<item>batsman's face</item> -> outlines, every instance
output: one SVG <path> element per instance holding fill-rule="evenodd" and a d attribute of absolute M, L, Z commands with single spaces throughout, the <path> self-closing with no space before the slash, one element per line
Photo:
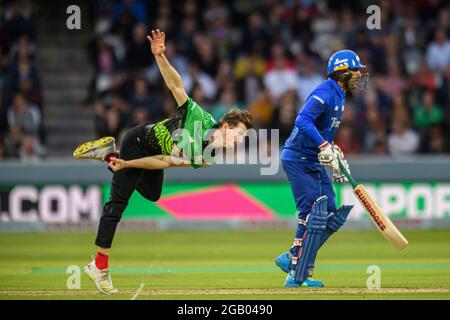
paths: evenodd
<path fill-rule="evenodd" d="M 358 82 L 361 77 L 361 72 L 358 70 L 352 70 L 350 71 L 352 75 L 352 76 L 348 83 L 350 91 L 351 90 L 353 90 L 357 88 L 358 86 Z"/>
<path fill-rule="evenodd" d="M 363 91 L 367 85 L 369 77 L 369 73 L 362 73 L 359 69 L 350 70 L 352 77 L 349 81 L 348 84 L 349 90 L 353 91 L 354 90 L 358 88 L 359 90 Z"/>

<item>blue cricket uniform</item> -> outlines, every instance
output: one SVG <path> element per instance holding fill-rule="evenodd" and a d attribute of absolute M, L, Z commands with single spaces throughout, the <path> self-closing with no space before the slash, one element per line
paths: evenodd
<path fill-rule="evenodd" d="M 305 220 L 311 209 L 312 205 L 320 196 L 324 195 L 328 196 L 328 212 L 335 211 L 336 207 L 331 182 L 325 168 L 318 162 L 319 145 L 326 141 L 331 143 L 342 120 L 345 101 L 345 93 L 334 79 L 328 79 L 316 87 L 307 98 L 303 107 L 296 117 L 294 128 L 290 136 L 286 141 L 281 153 L 281 163 L 292 189 L 300 219 Z"/>
<path fill-rule="evenodd" d="M 332 233 L 336 232 L 345 222 L 352 206 L 343 206 L 337 209 L 335 202 L 335 196 L 327 169 L 317 160 L 321 145 L 333 142 L 337 130 L 342 120 L 346 94 L 334 79 L 338 79 L 346 84 L 355 75 L 349 71 L 367 67 L 360 63 L 360 59 L 356 53 L 350 50 L 341 50 L 334 53 L 329 59 L 327 69 L 328 79 L 320 84 L 310 93 L 296 118 L 294 127 L 281 152 L 281 163 L 289 181 L 296 204 L 299 219 L 293 243 L 288 253 L 283 253 L 276 258 L 275 262 L 283 271 L 288 273 L 284 286 L 291 288 L 303 286 L 316 287 L 324 286 L 322 282 L 312 279 L 317 253 L 320 248 Z M 363 78 L 360 72 L 354 86 L 364 90 L 368 77 L 368 73 Z M 307 224 L 308 214 L 310 219 Z M 324 213 L 325 207 L 328 212 Z"/>

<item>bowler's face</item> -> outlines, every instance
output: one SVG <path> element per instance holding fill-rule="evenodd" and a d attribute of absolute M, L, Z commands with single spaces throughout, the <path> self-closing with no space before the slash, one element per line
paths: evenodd
<path fill-rule="evenodd" d="M 223 146 L 226 148 L 232 148 L 238 144 L 242 143 L 247 132 L 248 131 L 246 127 L 243 123 L 239 122 L 237 126 L 233 127 L 228 126 L 228 124 L 226 124 L 222 127 L 223 131 Z"/>

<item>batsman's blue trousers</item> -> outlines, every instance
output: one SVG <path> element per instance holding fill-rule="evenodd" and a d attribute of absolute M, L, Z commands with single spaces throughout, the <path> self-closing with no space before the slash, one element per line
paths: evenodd
<path fill-rule="evenodd" d="M 328 198 L 327 207 L 329 212 L 336 211 L 335 194 L 329 177 L 324 166 L 323 166 L 316 160 L 304 159 L 300 159 L 295 161 L 287 160 L 281 160 L 282 167 L 289 181 L 299 215 L 299 219 L 306 220 L 307 215 L 310 213 L 313 203 L 321 196 L 326 195 Z"/>

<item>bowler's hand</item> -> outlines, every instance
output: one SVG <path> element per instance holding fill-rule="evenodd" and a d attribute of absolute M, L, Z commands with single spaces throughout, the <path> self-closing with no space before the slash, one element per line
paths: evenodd
<path fill-rule="evenodd" d="M 125 168 L 126 168 L 126 162 L 125 160 L 113 157 L 112 156 L 111 160 L 108 165 L 114 173 L 115 172 L 116 172 Z"/>
<path fill-rule="evenodd" d="M 154 55 L 160 55 L 164 53 L 165 51 L 165 33 L 160 31 L 161 30 L 157 29 L 155 30 L 151 30 L 151 34 L 147 36 L 147 38 L 151 46 L 151 50 Z"/>

